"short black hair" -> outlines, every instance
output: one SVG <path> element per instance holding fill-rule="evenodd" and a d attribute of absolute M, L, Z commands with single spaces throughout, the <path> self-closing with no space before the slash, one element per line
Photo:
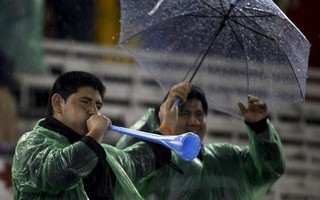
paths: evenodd
<path fill-rule="evenodd" d="M 102 100 L 104 96 L 106 89 L 104 85 L 101 80 L 94 75 L 90 73 L 81 71 L 71 71 L 62 74 L 57 78 L 52 87 L 49 96 L 47 108 L 48 115 L 51 116 L 53 115 L 53 111 L 51 103 L 51 99 L 53 95 L 57 93 L 58 94 L 66 101 L 70 95 L 77 92 L 80 87 L 91 87 L 96 90 L 100 93 Z"/>

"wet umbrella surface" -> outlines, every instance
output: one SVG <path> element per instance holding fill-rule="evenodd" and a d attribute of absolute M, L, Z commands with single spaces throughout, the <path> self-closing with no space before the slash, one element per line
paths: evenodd
<path fill-rule="evenodd" d="M 235 115 L 240 114 L 236 103 L 240 101 L 245 102 L 248 94 L 257 96 L 267 103 L 270 111 L 275 110 L 296 102 L 304 101 L 306 82 L 308 61 L 310 45 L 304 36 L 271 0 L 165 0 L 121 0 L 121 28 L 120 45 L 127 50 L 137 61 L 160 84 L 163 89 L 167 90 L 174 84 L 186 79 L 200 86 L 206 93 L 211 108 Z"/>

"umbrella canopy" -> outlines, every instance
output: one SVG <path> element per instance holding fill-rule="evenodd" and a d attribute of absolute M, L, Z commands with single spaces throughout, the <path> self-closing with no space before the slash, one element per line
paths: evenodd
<path fill-rule="evenodd" d="M 237 104 L 238 101 L 246 101 L 247 95 L 251 94 L 260 98 L 268 104 L 269 110 L 275 110 L 296 102 L 304 101 L 305 94 L 308 60 L 310 47 L 309 43 L 302 33 L 296 27 L 271 0 L 138 0 L 121 0 L 121 26 L 120 45 L 130 53 L 142 67 L 146 69 L 150 74 L 160 85 L 163 89 L 168 90 L 172 85 L 184 80 L 190 80 L 202 88 L 206 93 L 211 108 L 236 115 L 240 114 Z"/>

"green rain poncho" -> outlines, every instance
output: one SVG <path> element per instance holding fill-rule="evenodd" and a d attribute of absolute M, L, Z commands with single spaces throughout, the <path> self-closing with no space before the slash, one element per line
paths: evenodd
<path fill-rule="evenodd" d="M 41 126 L 41 122 L 45 120 L 40 120 L 32 131 L 25 133 L 19 140 L 14 157 L 12 170 L 14 197 L 16 199 L 63 199 L 78 200 L 89 199 L 85 189 L 83 180 L 93 169 L 97 164 L 98 158 L 94 151 L 85 143 L 81 141 L 77 141 L 71 144 L 65 136 Z M 114 199 L 142 199 L 131 181 L 135 181 L 140 179 L 155 170 L 156 165 L 154 152 L 148 144 L 141 142 L 122 150 L 119 150 L 112 146 L 105 144 L 101 144 L 106 154 L 106 160 L 116 178 L 113 189 L 112 188 Z"/>
<path fill-rule="evenodd" d="M 183 174 L 170 166 L 166 166 L 156 171 L 150 175 L 135 183 L 136 186 L 142 196 L 147 199 L 160 200 L 173 199 L 171 200 L 182 199 L 189 199 L 193 200 L 197 199 L 214 200 L 220 199 L 233 200 L 250 200 L 255 199 L 266 192 L 284 172 L 285 166 L 285 158 L 280 140 L 276 132 L 271 123 L 267 120 L 268 128 L 268 134 L 255 134 L 248 126 L 249 145 L 242 147 L 237 146 L 226 143 L 208 144 L 203 146 L 197 158 L 189 162 L 182 160 L 173 152 L 171 162 L 182 170 Z M 149 109 L 145 116 L 132 127 L 147 131 L 156 128 L 157 124 L 155 119 L 153 110 Z M 124 135 L 117 144 L 117 148 L 123 148 L 128 145 L 135 142 L 137 140 Z"/>

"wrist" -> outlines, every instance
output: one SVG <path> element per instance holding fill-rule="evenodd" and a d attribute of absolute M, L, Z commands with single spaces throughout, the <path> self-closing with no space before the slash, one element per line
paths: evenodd
<path fill-rule="evenodd" d="M 161 134 L 166 135 L 173 135 L 172 129 L 166 124 L 161 124 L 161 126 L 156 130 L 159 131 Z"/>
<path fill-rule="evenodd" d="M 256 122 L 249 122 L 245 121 L 245 125 L 246 123 L 254 132 L 258 134 L 264 132 L 266 130 L 267 130 L 268 127 L 267 122 L 267 118 L 263 118 L 265 119 L 262 119 Z"/>
<path fill-rule="evenodd" d="M 91 132 L 90 130 L 86 136 L 90 137 L 96 141 L 96 142 L 101 143 L 103 141 L 104 135 L 105 134 L 102 134 L 94 130 L 91 130 Z"/>

